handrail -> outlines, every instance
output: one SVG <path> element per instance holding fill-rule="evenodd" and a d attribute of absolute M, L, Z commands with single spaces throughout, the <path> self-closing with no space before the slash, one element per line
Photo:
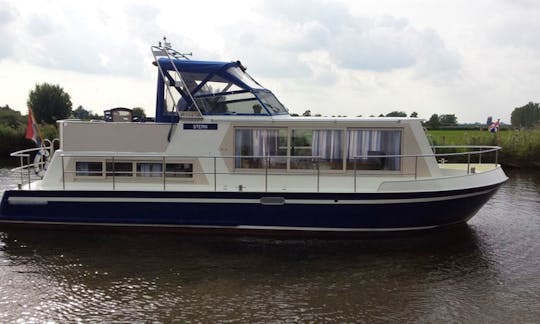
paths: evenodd
<path fill-rule="evenodd" d="M 190 174 L 194 177 L 199 174 L 210 175 L 213 179 L 209 185 L 214 191 L 218 191 L 218 177 L 224 175 L 253 175 L 264 176 L 264 192 L 269 190 L 269 178 L 274 176 L 295 174 L 300 175 L 314 176 L 314 187 L 318 193 L 321 187 L 321 175 L 336 174 L 353 172 L 354 188 L 353 192 L 357 192 L 357 175 L 374 174 L 370 171 L 381 171 L 385 169 L 367 169 L 368 173 L 358 171 L 367 171 L 357 168 L 362 164 L 361 160 L 367 160 L 375 158 L 397 158 L 401 159 L 414 158 L 414 172 L 410 163 L 407 169 L 401 161 L 400 167 L 389 174 L 396 176 L 414 176 L 414 180 L 419 176 L 418 163 L 420 158 L 435 158 L 443 156 L 467 156 L 467 174 L 476 172 L 471 167 L 471 156 L 495 152 L 495 169 L 498 165 L 497 161 L 498 157 L 497 152 L 502 148 L 497 146 L 437 146 L 433 148 L 470 149 L 466 152 L 448 153 L 406 154 L 372 155 L 364 155 L 346 158 L 345 154 L 336 161 L 343 163 L 343 168 L 337 169 L 330 168 L 324 170 L 320 167 L 330 160 L 321 156 L 266 156 L 257 155 L 201 156 L 196 155 L 190 156 L 185 155 L 165 154 L 161 152 L 132 153 L 126 152 L 57 152 L 61 159 L 62 175 L 62 188 L 66 190 L 66 174 L 75 174 L 78 170 L 65 170 L 65 158 L 76 157 L 99 158 L 110 159 L 113 163 L 112 170 L 103 170 L 96 172 L 112 181 L 112 190 L 118 190 L 117 184 L 119 180 L 125 178 L 117 174 L 125 172 L 121 171 L 116 172 L 114 162 L 121 162 L 125 159 L 141 158 L 150 161 L 162 164 L 160 175 L 152 178 L 163 180 L 163 190 L 167 190 L 167 182 L 171 183 L 170 174 Z M 202 160 L 208 159 L 208 163 L 202 166 L 207 169 L 175 172 L 166 170 L 166 163 L 190 163 L 177 160 Z M 233 172 L 228 167 L 227 159 L 258 160 L 258 167 L 233 167 Z M 12 153 L 11 155 L 21 157 L 21 164 L 23 157 L 27 157 L 29 162 L 30 152 L 36 151 L 43 148 L 33 148 Z M 37 163 L 29 163 L 13 169 L 13 171 L 21 171 L 21 183 L 23 179 L 22 170 L 28 169 L 28 182 L 30 182 L 30 168 L 35 167 Z M 291 162 L 295 160 L 300 160 L 308 163 L 305 168 L 293 168 Z M 133 177 L 139 174 L 134 167 L 130 172 Z M 346 168 L 347 163 L 354 163 L 354 169 Z M 272 165 L 272 161 L 280 160 L 280 166 Z M 492 164 L 493 162 L 484 163 L 480 157 L 477 164 Z M 245 186 L 240 185 L 238 190 L 244 190 Z M 179 180 L 187 178 L 175 178 Z"/>
<path fill-rule="evenodd" d="M 48 157 L 51 156 L 54 151 L 54 143 L 60 140 L 56 139 L 51 140 L 45 138 L 44 143 L 48 143 L 48 147 L 43 145 L 39 147 L 32 148 L 20 150 L 12 153 L 11 152 L 10 156 L 20 158 L 20 165 L 17 167 L 10 170 L 13 172 L 20 171 L 21 177 L 21 181 L 20 186 L 22 187 L 24 180 L 24 170 L 26 170 L 28 188 L 31 189 L 31 168 L 40 169 L 44 169 L 48 162 Z M 33 163 L 30 162 L 30 158 L 33 152 L 36 152 L 36 156 L 41 153 L 42 158 L 38 163 L 35 157 Z M 25 165 L 24 161 L 25 157 L 27 161 Z M 43 152 L 47 152 L 47 154 L 42 153 Z"/>

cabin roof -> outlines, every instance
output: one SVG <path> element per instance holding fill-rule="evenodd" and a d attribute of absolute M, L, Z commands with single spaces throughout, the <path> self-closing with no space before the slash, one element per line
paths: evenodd
<path fill-rule="evenodd" d="M 185 60 L 177 59 L 159 58 L 158 60 L 159 65 L 164 69 L 168 71 L 174 70 L 174 65 L 181 72 L 204 73 L 215 73 L 230 67 L 240 67 L 241 65 L 240 61 L 232 62 L 204 61 Z"/>

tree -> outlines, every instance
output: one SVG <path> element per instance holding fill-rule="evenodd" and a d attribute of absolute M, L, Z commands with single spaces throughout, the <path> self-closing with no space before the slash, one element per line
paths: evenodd
<path fill-rule="evenodd" d="M 147 117 L 146 116 L 144 109 L 140 107 L 134 107 L 132 110 L 132 117 L 136 117 L 140 119 L 143 118 Z"/>
<path fill-rule="evenodd" d="M 457 125 L 457 117 L 454 115 L 456 114 L 445 114 L 439 116 L 439 121 L 442 126 L 453 126 Z"/>
<path fill-rule="evenodd" d="M 19 111 L 14 110 L 9 107 L 9 105 L 7 105 L 3 107 L 0 107 L 0 125 L 3 125 L 11 128 L 16 129 L 24 125 L 26 120 L 25 117 L 23 117 Z"/>
<path fill-rule="evenodd" d="M 418 117 L 418 113 L 416 112 L 412 112 L 410 115 L 411 118 L 417 118 Z"/>
<path fill-rule="evenodd" d="M 35 118 L 38 123 L 43 122 L 49 124 L 54 124 L 57 120 L 66 119 L 71 115 L 72 107 L 72 103 L 68 94 L 58 85 L 53 85 L 46 83 L 41 84 L 37 84 L 34 90 L 30 91 L 27 103 L 29 107 L 31 107 L 34 113 Z"/>
<path fill-rule="evenodd" d="M 84 109 L 82 105 L 79 105 L 72 113 L 73 117 L 78 119 L 85 120 L 91 119 L 91 112 L 85 109 Z"/>
<path fill-rule="evenodd" d="M 430 118 L 428 122 L 426 122 L 425 126 L 431 129 L 438 129 L 440 126 L 439 116 L 437 114 L 433 114 Z"/>
<path fill-rule="evenodd" d="M 401 111 L 393 111 L 391 112 L 387 114 L 386 113 L 386 117 L 407 117 L 407 114 L 405 112 Z"/>
<path fill-rule="evenodd" d="M 533 126 L 540 121 L 540 108 L 538 103 L 529 102 L 528 104 L 521 107 L 518 107 L 513 110 L 511 114 L 511 122 L 512 126 L 517 127 L 524 127 L 529 128 Z"/>

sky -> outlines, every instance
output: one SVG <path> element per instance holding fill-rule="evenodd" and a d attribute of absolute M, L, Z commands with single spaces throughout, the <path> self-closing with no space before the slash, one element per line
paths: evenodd
<path fill-rule="evenodd" d="M 433 114 L 456 114 L 459 123 L 485 122 L 489 115 L 509 123 L 512 109 L 540 99 L 540 0 L 477 0 L 473 1 L 397 0 L 327 1 L 323 0 L 177 1 L 144 0 L 126 1 L 0 1 L 0 104 L 25 112 L 29 92 L 39 83 L 59 84 L 71 97 L 74 108 L 80 106 L 97 113 L 113 107 L 143 107 L 148 115 L 154 115 L 156 73 L 150 48 L 165 36 L 177 50 L 193 53 L 194 60 L 241 61 L 249 73 L 264 86 L 272 90 L 291 112 L 300 114 L 309 109 L 312 114 L 358 116 L 380 115 L 394 111 L 417 112 L 419 117 L 427 119 Z"/>

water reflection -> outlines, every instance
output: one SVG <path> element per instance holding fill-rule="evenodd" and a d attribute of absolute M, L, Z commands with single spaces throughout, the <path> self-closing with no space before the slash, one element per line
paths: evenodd
<path fill-rule="evenodd" d="M 467 225 L 446 230 L 361 238 L 349 240 L 291 240 L 270 238 L 208 237 L 165 234 L 0 229 L 0 322 L 88 321 L 97 322 L 183 322 L 188 321 L 211 322 L 221 321 L 254 322 L 284 321 L 341 322 L 537 322 L 540 317 L 540 226 L 540 173 L 509 172 L 510 179 Z"/>
<path fill-rule="evenodd" d="M 444 291 L 453 294 L 458 303 L 462 290 L 448 287 L 447 282 L 458 281 L 469 273 L 488 273 L 485 279 L 491 278 L 489 261 L 483 253 L 474 230 L 466 225 L 448 230 L 422 233 L 414 236 L 395 236 L 346 240 L 286 240 L 224 237 L 189 237 L 174 235 L 15 230 L 4 231 L 1 237 L 3 258 L 10 273 L 10 283 L 0 288 L 2 295 L 14 296 L 12 300 L 0 302 L 0 308 L 21 307 L 20 317 L 8 317 L 3 320 L 30 319 L 122 321 L 153 320 L 208 320 L 268 321 L 278 319 L 301 319 L 307 321 L 371 319 L 392 319 L 411 309 L 410 319 L 428 318 L 440 302 L 438 295 Z"/>

